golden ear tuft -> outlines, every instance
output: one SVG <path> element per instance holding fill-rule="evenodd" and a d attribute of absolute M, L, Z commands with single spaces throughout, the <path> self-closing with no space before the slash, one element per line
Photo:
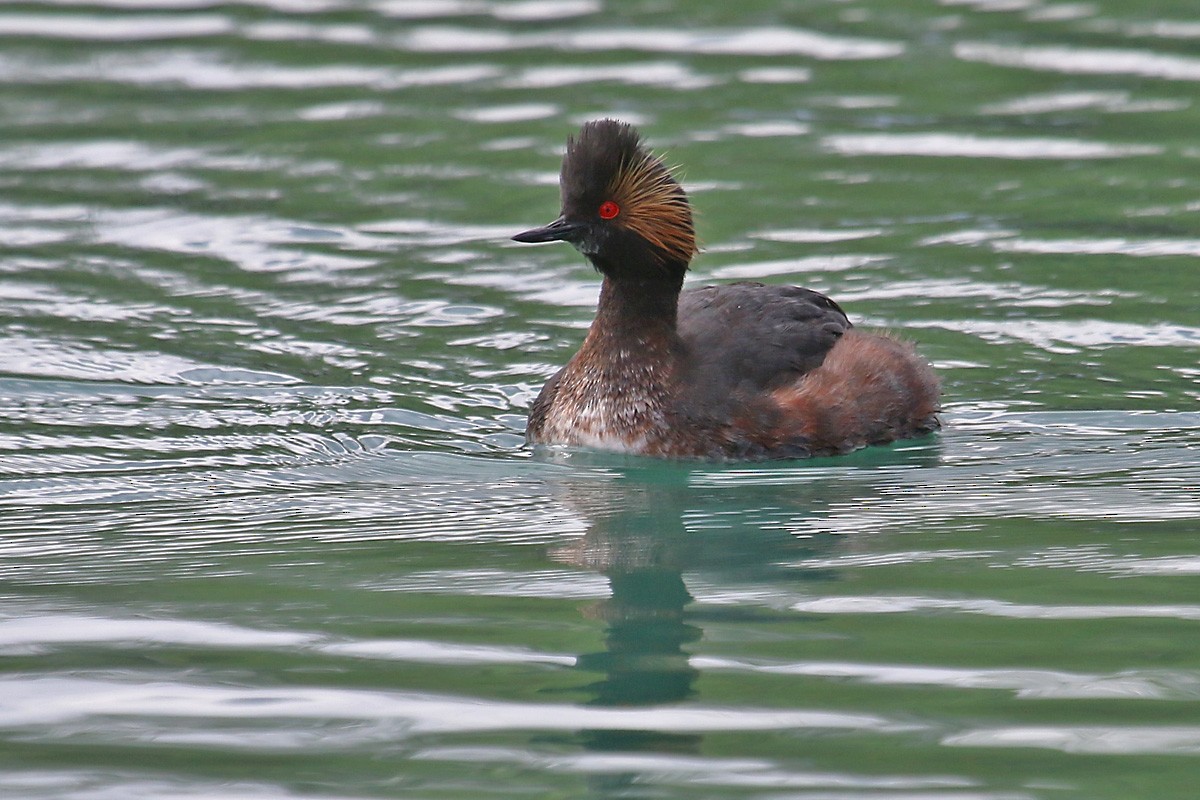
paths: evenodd
<path fill-rule="evenodd" d="M 641 152 L 638 158 L 623 164 L 614 177 L 608 191 L 621 208 L 620 223 L 654 246 L 661 260 L 673 259 L 687 263 L 697 251 L 691 210 L 686 194 L 672 173 L 660 159 L 649 153 Z"/>

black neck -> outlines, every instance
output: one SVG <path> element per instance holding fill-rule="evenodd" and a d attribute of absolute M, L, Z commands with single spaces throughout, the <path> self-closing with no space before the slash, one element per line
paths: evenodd
<path fill-rule="evenodd" d="M 601 288 L 596 319 L 594 326 L 612 333 L 628 332 L 634 334 L 649 330 L 669 331 L 673 333 L 675 329 L 679 294 L 682 287 L 682 275 L 675 277 L 641 279 L 604 277 Z"/>

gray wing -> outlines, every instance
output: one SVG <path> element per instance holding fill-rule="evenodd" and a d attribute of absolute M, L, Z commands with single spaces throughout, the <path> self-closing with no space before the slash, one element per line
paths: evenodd
<path fill-rule="evenodd" d="M 766 390 L 791 382 L 819 366 L 838 339 L 852 326 L 844 311 L 832 300 L 817 292 L 799 287 L 743 282 L 688 290 L 681 294 L 678 309 L 678 330 L 689 353 L 689 360 L 700 381 L 715 391 Z"/>

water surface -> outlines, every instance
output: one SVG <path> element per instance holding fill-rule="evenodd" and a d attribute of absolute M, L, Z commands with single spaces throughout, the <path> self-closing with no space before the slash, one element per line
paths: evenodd
<path fill-rule="evenodd" d="M 1191 798 L 1200 764 L 1200 498 L 1200 388 L 1198 108 L 1200 22 L 1191 3 L 908 2 L 700 3 L 630 1 L 55 0 L 0 4 L 0 505 L 0 795 L 39 800 L 125 798 L 624 797 L 1005 800 Z M 607 114 L 635 122 L 684 174 L 704 244 L 691 280 L 801 283 L 832 294 L 860 324 L 904 331 L 945 376 L 946 429 L 938 436 L 834 459 L 743 465 L 662 463 L 585 453 L 532 454 L 521 446 L 525 411 L 540 385 L 577 348 L 595 301 L 598 279 L 570 248 L 515 246 L 507 237 L 557 215 L 556 171 L 565 137 L 583 121 Z"/>

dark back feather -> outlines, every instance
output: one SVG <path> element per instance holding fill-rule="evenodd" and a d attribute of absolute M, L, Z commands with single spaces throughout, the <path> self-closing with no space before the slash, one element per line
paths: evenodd
<path fill-rule="evenodd" d="M 852 325 L 837 303 L 817 292 L 799 287 L 742 282 L 727 285 L 702 287 L 681 293 L 678 309 L 678 330 L 696 370 L 715 391 L 764 391 L 792 382 L 821 365 L 830 349 Z"/>

